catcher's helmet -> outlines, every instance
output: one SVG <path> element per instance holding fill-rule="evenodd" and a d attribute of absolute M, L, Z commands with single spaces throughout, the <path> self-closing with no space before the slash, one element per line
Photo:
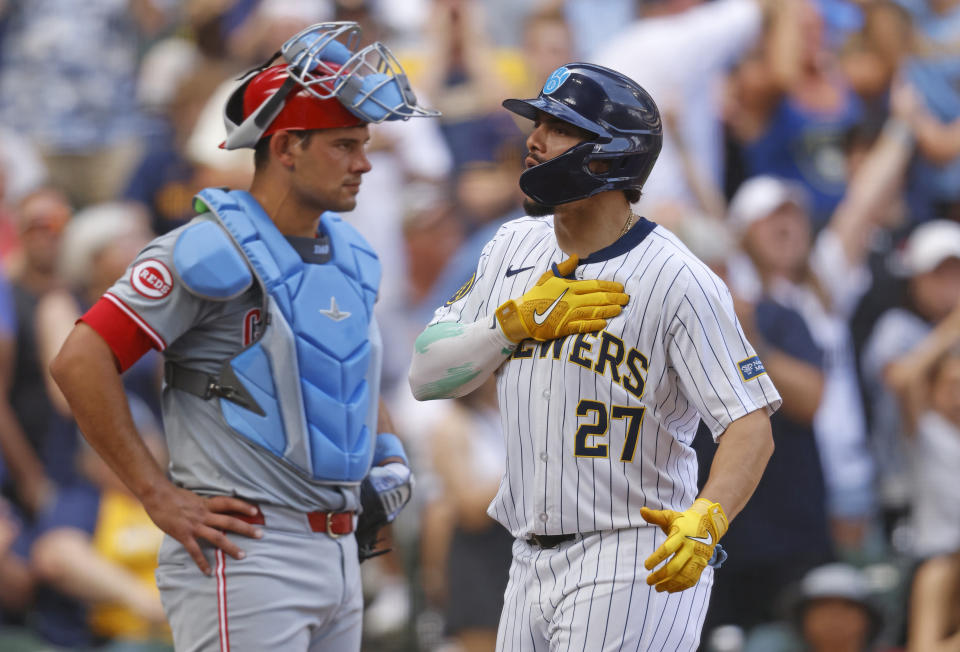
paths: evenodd
<path fill-rule="evenodd" d="M 366 123 L 347 110 L 336 98 L 318 99 L 305 88 L 298 86 L 286 96 L 278 114 L 261 129 L 256 129 L 255 142 L 282 130 L 306 130 L 358 126 Z M 226 115 L 239 117 L 235 124 L 242 124 L 245 118 L 252 116 L 259 107 L 265 106 L 289 78 L 286 64 L 272 66 L 254 76 L 231 96 L 226 108 Z M 234 144 L 228 140 L 227 147 Z M 255 125 L 255 121 L 247 124 Z"/>
<path fill-rule="evenodd" d="M 662 144 L 662 126 L 659 111 L 651 96 L 633 80 L 611 69 L 588 63 L 571 63 L 557 69 L 550 75 L 538 97 L 526 100 L 509 99 L 502 102 L 505 108 L 526 118 L 535 119 L 538 110 L 574 125 L 593 134 L 595 138 L 576 145 L 557 157 L 528 169 L 521 174 L 519 184 L 524 193 L 537 202 L 550 206 L 576 201 L 604 191 L 622 189 L 641 189 L 657 158 Z M 588 165 L 595 160 L 606 161 L 610 166 L 602 171 L 592 171 Z"/>
<path fill-rule="evenodd" d="M 388 48 L 379 41 L 358 50 L 360 27 L 351 21 L 316 24 L 291 37 L 266 64 L 250 72 L 229 98 L 223 114 L 228 137 L 221 146 L 226 149 L 253 147 L 263 138 L 283 129 L 302 130 L 347 127 L 420 116 L 432 117 L 440 114 L 419 106 L 402 68 Z M 268 65 L 279 56 L 284 62 L 274 66 Z"/>

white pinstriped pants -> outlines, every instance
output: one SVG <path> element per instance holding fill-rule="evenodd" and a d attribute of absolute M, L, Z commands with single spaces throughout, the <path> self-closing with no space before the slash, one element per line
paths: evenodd
<path fill-rule="evenodd" d="M 644 582 L 648 574 L 642 563 L 665 538 L 658 528 L 646 527 L 586 534 L 552 549 L 541 549 L 518 539 L 513 545 L 513 556 L 497 638 L 497 652 L 530 652 L 605 651 L 664 652 L 697 650 L 713 582 L 713 569 L 707 566 L 696 586 L 679 593 L 658 593 Z"/>

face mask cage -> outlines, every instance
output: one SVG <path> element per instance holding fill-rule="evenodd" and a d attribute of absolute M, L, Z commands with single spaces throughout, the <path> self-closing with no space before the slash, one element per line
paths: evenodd
<path fill-rule="evenodd" d="M 440 113 L 420 106 L 402 67 L 390 50 L 383 43 L 375 42 L 356 53 L 340 69 L 336 87 L 336 97 L 350 111 L 365 121 L 375 123 L 387 120 L 404 120 L 414 117 L 438 117 Z"/>
<path fill-rule="evenodd" d="M 353 22 L 330 22 L 313 25 L 301 31 L 286 41 L 281 49 L 280 54 L 288 64 L 287 68 L 289 77 L 305 88 L 318 99 L 324 100 L 336 96 L 336 83 L 340 70 L 352 57 L 356 56 L 361 32 L 359 25 Z M 331 63 L 336 64 L 337 68 L 331 67 Z"/>
<path fill-rule="evenodd" d="M 239 124 L 230 116 L 241 114 L 245 84 L 240 86 L 228 103 L 225 119 L 228 135 L 223 146 L 227 149 L 254 147 L 281 110 L 289 94 L 301 86 L 320 101 L 335 98 L 352 113 L 365 122 L 377 123 L 389 120 L 405 120 L 411 117 L 436 117 L 441 113 L 419 106 L 403 68 L 389 49 L 378 41 L 358 51 L 361 29 L 355 22 L 327 22 L 308 27 L 286 41 L 278 54 L 259 68 L 247 74 L 245 83 L 269 66 L 279 54 L 287 64 L 288 78 L 279 89 Z"/>

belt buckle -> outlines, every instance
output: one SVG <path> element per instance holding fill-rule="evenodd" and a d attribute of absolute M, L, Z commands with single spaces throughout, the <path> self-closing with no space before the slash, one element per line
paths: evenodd
<path fill-rule="evenodd" d="M 334 512 L 327 512 L 325 520 L 325 529 L 326 533 L 330 538 L 335 539 L 339 538 L 343 535 L 336 533 L 332 531 Z"/>

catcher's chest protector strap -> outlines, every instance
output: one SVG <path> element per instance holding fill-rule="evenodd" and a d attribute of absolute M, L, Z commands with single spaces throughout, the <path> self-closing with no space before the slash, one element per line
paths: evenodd
<path fill-rule="evenodd" d="M 373 452 L 377 394 L 375 362 L 379 353 L 373 350 L 369 335 L 380 278 L 380 265 L 375 253 L 358 232 L 336 215 L 325 213 L 321 218 L 321 229 L 329 238 L 331 257 L 327 264 L 306 264 L 248 192 L 205 189 L 197 197 L 210 210 L 239 248 L 264 291 L 266 324 L 258 340 L 229 361 L 229 371 L 263 410 L 262 416 L 226 398 L 219 399 L 224 418 L 234 431 L 289 463 L 316 482 L 358 483 L 368 470 Z"/>

